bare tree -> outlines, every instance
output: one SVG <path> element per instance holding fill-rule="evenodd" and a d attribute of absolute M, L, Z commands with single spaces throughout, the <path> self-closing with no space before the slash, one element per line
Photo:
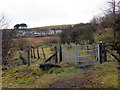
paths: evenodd
<path fill-rule="evenodd" d="M 114 36 L 114 40 L 116 38 L 116 34 L 117 28 L 116 28 L 118 23 L 120 23 L 115 21 L 119 21 L 118 20 L 120 17 L 118 17 L 118 16 L 120 9 L 120 0 L 112 0 L 108 2 L 109 7 L 107 12 L 108 12 L 109 15 L 112 20 L 112 27 L 114 31 L 113 30 Z"/>
<path fill-rule="evenodd" d="M 5 29 L 7 25 L 8 27 L 7 23 L 8 24 L 6 21 L 6 20 L 5 16 L 1 16 L 0 19 L 0 28 L 1 30 L 0 31 L 2 35 L 1 38 L 1 44 L 2 48 L 1 46 L 2 51 L 1 49 L 2 53 L 2 64 L 6 65 L 7 64 L 7 60 L 6 59 L 9 52 L 9 51 L 6 46 L 6 43 L 8 43 L 8 40 L 4 38 L 7 37 L 6 34 L 6 30 L 3 31 L 4 27 Z"/>
<path fill-rule="evenodd" d="M 10 21 L 7 21 L 6 17 L 3 15 L 1 16 L 0 17 L 0 29 L 7 29 L 9 25 Z"/>
<path fill-rule="evenodd" d="M 15 35 L 15 31 L 11 29 L 7 29 L 7 27 L 8 27 L 10 22 L 4 17 L 6 16 L 1 16 L 0 19 L 0 29 L 2 30 L 0 30 L 2 34 L 2 42 L 1 40 L 2 48 L 1 46 L 2 50 L 1 49 L 2 53 L 2 65 L 6 67 L 7 65 L 8 67 L 8 61 L 9 63 L 8 58 L 10 54 L 10 50 L 12 46 L 12 40 L 11 40 L 14 36 Z M 7 69 L 5 68 L 3 67 L 3 69 Z"/>

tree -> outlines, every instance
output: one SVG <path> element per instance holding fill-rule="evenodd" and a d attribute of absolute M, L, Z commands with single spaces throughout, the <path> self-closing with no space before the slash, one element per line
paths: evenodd
<path fill-rule="evenodd" d="M 14 27 L 14 29 L 19 29 L 20 24 L 16 24 Z"/>
<path fill-rule="evenodd" d="M 118 31 L 119 18 L 120 18 L 118 14 L 120 14 L 120 0 L 112 0 L 108 2 L 109 6 L 107 13 L 108 11 L 108 16 L 109 14 L 112 20 L 112 21 L 111 24 L 112 22 L 112 27 L 114 31 L 113 30 L 114 35 L 114 39 L 116 39 L 116 31 Z"/>
<path fill-rule="evenodd" d="M 74 30 L 73 30 L 70 35 L 71 37 L 72 42 L 77 43 L 78 43 L 78 36 L 80 35 L 79 32 L 80 31 Z"/>
<path fill-rule="evenodd" d="M 99 17 L 98 21 L 99 20 L 98 26 L 97 24 L 97 28 L 96 28 L 99 33 L 103 33 L 104 32 L 106 28 L 110 28 L 110 31 L 112 28 L 113 34 L 114 39 L 113 37 L 114 41 L 114 44 L 117 38 L 118 38 L 118 34 L 120 31 L 119 27 L 120 25 L 120 15 L 119 17 L 120 11 L 119 13 L 120 7 L 120 0 L 109 0 L 111 1 L 107 2 L 108 6 L 106 11 L 105 9 L 106 13 L 104 16 Z M 93 18 L 92 22 L 96 21 L 94 19 Z"/>
<path fill-rule="evenodd" d="M 0 17 L 0 29 L 6 29 L 9 25 L 10 22 L 5 19 L 7 18 L 3 15 L 1 16 Z"/>
<path fill-rule="evenodd" d="M 64 43 L 65 43 L 69 42 L 68 43 L 72 42 L 77 43 L 85 43 L 84 41 L 86 41 L 86 43 L 91 43 L 95 42 L 94 41 L 94 38 L 93 33 L 95 28 L 92 24 L 88 23 L 82 23 L 74 25 L 74 28 L 72 28 L 64 30 L 63 31 L 61 34 L 61 38 Z"/>
<path fill-rule="evenodd" d="M 23 29 L 27 28 L 27 24 L 23 23 L 19 24 L 16 24 L 14 27 L 14 29 L 21 29 L 19 28 Z"/>
<path fill-rule="evenodd" d="M 61 38 L 61 42 L 64 43 L 70 43 L 71 41 L 71 37 L 70 36 L 72 29 L 64 29 L 60 35 Z"/>
<path fill-rule="evenodd" d="M 100 22 L 97 26 L 97 33 L 100 29 L 101 31 L 101 35 L 105 36 L 104 37 L 104 41 L 107 41 L 104 43 L 109 43 L 109 46 L 110 44 L 113 48 L 118 47 L 120 47 L 120 0 L 109 0 L 111 1 L 107 2 L 108 6 L 106 12 L 107 13 L 103 16 L 101 16 L 99 20 Z M 104 35 L 106 31 L 108 32 L 107 29 L 108 31 L 109 29 L 109 33 L 106 34 L 109 34 L 110 32 L 111 36 L 110 37 L 106 37 L 106 35 Z M 120 55 L 120 50 L 118 50 L 117 51 Z M 112 30 L 113 33 L 111 33 Z"/>
<path fill-rule="evenodd" d="M 27 28 L 27 24 L 23 23 L 22 23 L 18 26 L 22 28 L 22 29 Z"/>
<path fill-rule="evenodd" d="M 2 42 L 1 40 L 2 44 L 2 48 L 1 46 L 2 50 L 2 65 L 4 66 L 8 66 L 9 62 L 9 59 L 8 59 L 10 52 L 11 54 L 11 49 L 13 44 L 12 39 L 15 35 L 15 30 L 11 29 L 7 29 L 8 25 L 9 25 L 9 21 L 4 17 L 6 16 L 1 16 L 0 23 L 0 30 L 1 28 L 0 32 L 2 32 L 2 36 L 1 34 L 2 38 Z M 5 69 L 5 68 L 4 67 L 4 69 Z"/>
<path fill-rule="evenodd" d="M 7 58 L 7 57 L 9 53 L 10 45 L 8 45 L 9 41 L 9 37 L 8 39 L 9 35 L 6 29 L 4 29 L 8 26 L 8 22 L 6 20 L 5 16 L 1 16 L 0 19 L 0 29 L 1 29 L 0 31 L 2 34 L 1 38 L 2 36 L 2 42 L 1 40 L 2 44 L 1 42 L 2 48 L 1 46 L 2 50 L 2 64 L 5 65 L 8 63 Z"/>

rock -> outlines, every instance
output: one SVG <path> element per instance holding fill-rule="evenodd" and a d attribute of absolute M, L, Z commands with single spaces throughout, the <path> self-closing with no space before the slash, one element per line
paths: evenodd
<path fill-rule="evenodd" d="M 43 63 L 45 64 L 40 64 L 39 68 L 40 68 L 44 70 L 46 70 L 54 67 L 61 68 L 60 66 L 55 64 L 49 63 Z"/>

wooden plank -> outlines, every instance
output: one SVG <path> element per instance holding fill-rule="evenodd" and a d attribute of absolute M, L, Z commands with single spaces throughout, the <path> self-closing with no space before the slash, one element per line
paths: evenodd
<path fill-rule="evenodd" d="M 50 61 L 55 55 L 55 53 L 52 55 L 47 59 L 44 61 L 46 62 Z"/>
<path fill-rule="evenodd" d="M 39 48 L 37 46 L 37 51 L 38 59 L 40 59 Z"/>
<path fill-rule="evenodd" d="M 33 58 L 33 47 L 31 45 L 31 58 Z"/>
<path fill-rule="evenodd" d="M 33 49 L 33 53 L 34 59 L 36 59 L 35 50 L 35 46 Z"/>
<path fill-rule="evenodd" d="M 104 55 L 103 58 L 106 63 L 107 59 L 107 52 L 105 44 L 103 47 L 103 51 Z"/>
<path fill-rule="evenodd" d="M 57 47 L 56 46 L 54 47 L 55 53 L 55 63 L 58 63 L 58 59 L 57 52 Z"/>
<path fill-rule="evenodd" d="M 119 58 L 115 55 L 109 50 L 107 49 L 108 52 L 119 62 L 120 65 L 120 58 Z"/>
<path fill-rule="evenodd" d="M 30 47 L 27 48 L 28 56 L 28 66 L 30 66 Z"/>
<path fill-rule="evenodd" d="M 42 60 L 46 59 L 45 52 L 44 53 L 44 49 L 45 48 L 41 47 L 44 59 Z"/>
<path fill-rule="evenodd" d="M 62 48 L 60 44 L 59 49 L 59 57 L 61 63 L 62 60 Z"/>

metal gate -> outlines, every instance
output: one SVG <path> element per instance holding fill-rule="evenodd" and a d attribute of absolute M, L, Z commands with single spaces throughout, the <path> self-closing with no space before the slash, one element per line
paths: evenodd
<path fill-rule="evenodd" d="M 99 55 L 98 56 L 99 52 L 98 50 L 100 49 L 98 49 L 99 45 L 62 45 L 62 61 L 67 62 L 69 62 L 77 64 L 85 62 L 90 63 L 96 63 L 98 59 Z"/>

